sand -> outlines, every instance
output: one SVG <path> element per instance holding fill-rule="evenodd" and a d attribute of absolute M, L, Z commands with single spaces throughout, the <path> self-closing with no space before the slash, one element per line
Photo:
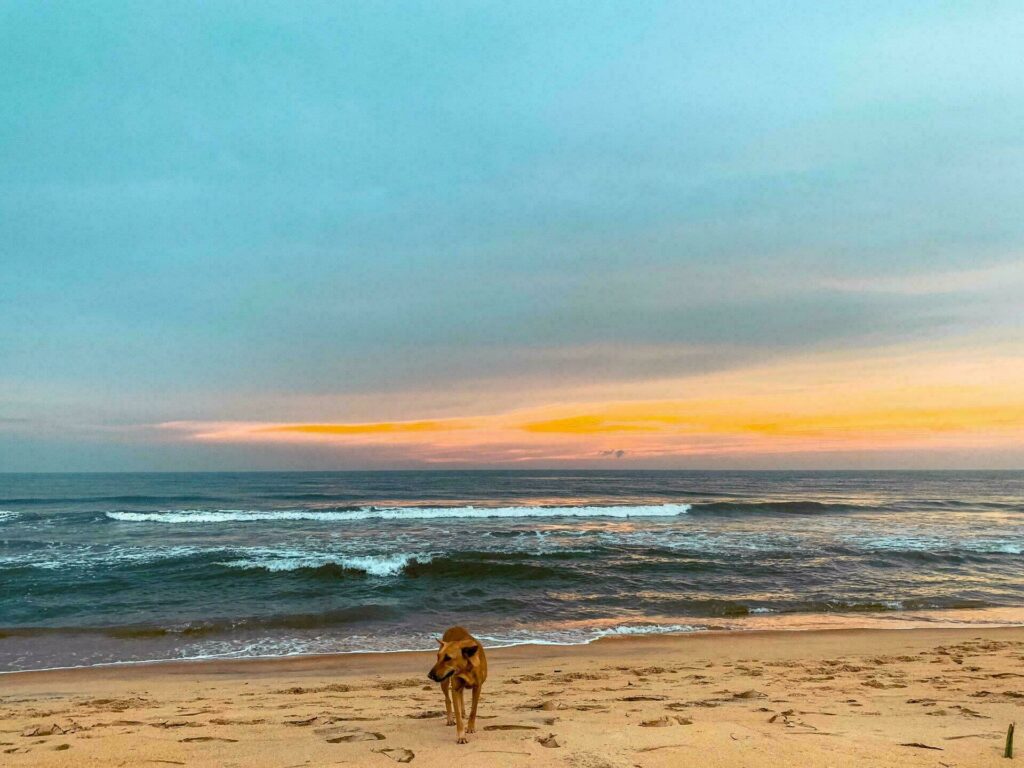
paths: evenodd
<path fill-rule="evenodd" d="M 412 766 L 572 766 L 578 768 L 645 766 L 1007 766 L 1002 753 L 1007 724 L 1018 718 L 1024 725 L 1024 628 L 966 629 L 779 631 L 604 639 L 588 646 L 493 649 L 489 652 L 490 676 L 482 700 L 478 730 L 467 745 L 456 745 L 454 729 L 444 725 L 442 694 L 425 676 L 433 655 L 420 653 L 343 655 L 271 660 L 172 663 L 0 675 L 0 754 L 3 766 L 273 766 L 277 768 L 343 765 L 391 766 L 409 760 Z M 1024 761 L 1023 735 L 1017 748 Z"/>

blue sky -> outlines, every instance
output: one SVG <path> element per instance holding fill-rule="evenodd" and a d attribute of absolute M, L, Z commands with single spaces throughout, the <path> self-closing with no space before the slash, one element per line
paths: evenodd
<path fill-rule="evenodd" d="M 1014 3 L 55 3 L 5 2 L 0 11 L 0 470 L 415 466 L 423 458 L 390 446 L 209 444 L 158 429 L 164 422 L 361 422 L 491 414 L 577 402 L 642 399 L 654 382 L 679 382 L 840 351 L 854 358 L 879 349 L 1002 349 L 1021 339 L 1019 295 L 1024 257 L 1024 7 Z M 663 465 L 861 465 L 866 453 L 799 452 L 799 458 L 657 455 Z M 1024 448 L 984 445 L 981 464 L 1020 465 Z M 915 463 L 910 449 L 896 446 L 876 460 Z M 962 461 L 957 453 L 922 459 L 924 465 Z"/>

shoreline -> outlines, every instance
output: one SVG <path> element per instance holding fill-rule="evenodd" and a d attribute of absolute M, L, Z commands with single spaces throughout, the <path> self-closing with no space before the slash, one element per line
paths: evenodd
<path fill-rule="evenodd" d="M 534 642 L 530 641 L 505 645 L 484 645 L 489 656 L 553 656 L 563 653 L 569 656 L 594 648 L 602 649 L 611 644 L 649 644 L 747 639 L 751 641 L 788 638 L 796 634 L 808 642 L 831 638 L 837 639 L 872 635 L 876 633 L 891 635 L 905 633 L 910 635 L 947 634 L 951 637 L 970 632 L 1020 632 L 1024 638 L 1024 624 L 922 625 L 913 626 L 842 626 L 815 628 L 710 629 L 687 632 L 671 632 L 628 635 L 607 635 L 579 643 Z M 101 674 L 108 671 L 119 679 L 136 670 L 144 677 L 149 670 L 156 672 L 229 674 L 234 666 L 239 671 L 269 672 L 275 668 L 292 668 L 303 673 L 322 668 L 342 673 L 347 666 L 359 669 L 377 664 L 387 666 L 387 660 L 408 658 L 433 659 L 434 649 L 402 649 L 330 652 L 267 656 L 212 657 L 113 662 L 89 665 L 0 672 L 5 681 L 29 676 Z"/>
<path fill-rule="evenodd" d="M 886 631 L 944 629 L 971 629 L 1024 627 L 1024 607 L 1004 607 L 850 613 L 762 614 L 711 620 L 694 617 L 657 618 L 665 621 L 638 622 L 613 625 L 609 622 L 610 629 L 596 631 L 595 636 L 575 641 L 534 639 L 486 645 L 491 650 L 525 647 L 578 648 L 605 641 L 638 638 L 716 636 L 777 632 L 794 633 L 871 630 Z M 23 674 L 111 668 L 124 669 L 136 666 L 150 667 L 159 665 L 257 661 L 272 662 L 292 659 L 360 656 L 364 655 L 379 656 L 429 652 L 431 647 L 419 648 L 341 650 L 260 655 L 222 654 L 174 658 L 137 659 L 14 670 L 0 670 L 0 678 Z M 18 629 L 0 630 L 0 644 L 9 637 L 31 637 L 30 633 L 21 636 Z M 63 632 L 70 636 L 77 634 L 74 629 Z M 80 634 L 91 634 L 98 630 L 90 629 Z"/>

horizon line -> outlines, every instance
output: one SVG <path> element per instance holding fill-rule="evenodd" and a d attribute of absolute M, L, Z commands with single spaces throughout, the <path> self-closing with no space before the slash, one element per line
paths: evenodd
<path fill-rule="evenodd" d="M 978 467 L 948 468 L 856 468 L 852 467 L 830 468 L 655 468 L 631 467 L 627 468 L 567 467 L 541 467 L 527 468 L 479 467 L 475 468 L 385 468 L 363 469 L 276 469 L 166 470 L 70 470 L 60 471 L 46 470 L 0 471 L 0 476 L 27 475 L 79 475 L 152 474 L 318 474 L 393 473 L 494 473 L 571 472 L 672 473 L 677 472 L 710 473 L 865 473 L 1024 473 L 1024 468 L 984 468 Z"/>

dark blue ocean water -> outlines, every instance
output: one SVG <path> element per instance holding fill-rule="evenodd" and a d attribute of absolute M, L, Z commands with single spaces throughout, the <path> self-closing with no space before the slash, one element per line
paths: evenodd
<path fill-rule="evenodd" d="M 0 670 L 171 658 L 430 648 L 432 633 L 458 621 L 491 642 L 585 642 L 603 634 L 753 626 L 765 616 L 795 619 L 824 615 L 904 617 L 937 610 L 1024 606 L 1024 472 L 505 472 L 284 473 L 0 475 Z"/>

